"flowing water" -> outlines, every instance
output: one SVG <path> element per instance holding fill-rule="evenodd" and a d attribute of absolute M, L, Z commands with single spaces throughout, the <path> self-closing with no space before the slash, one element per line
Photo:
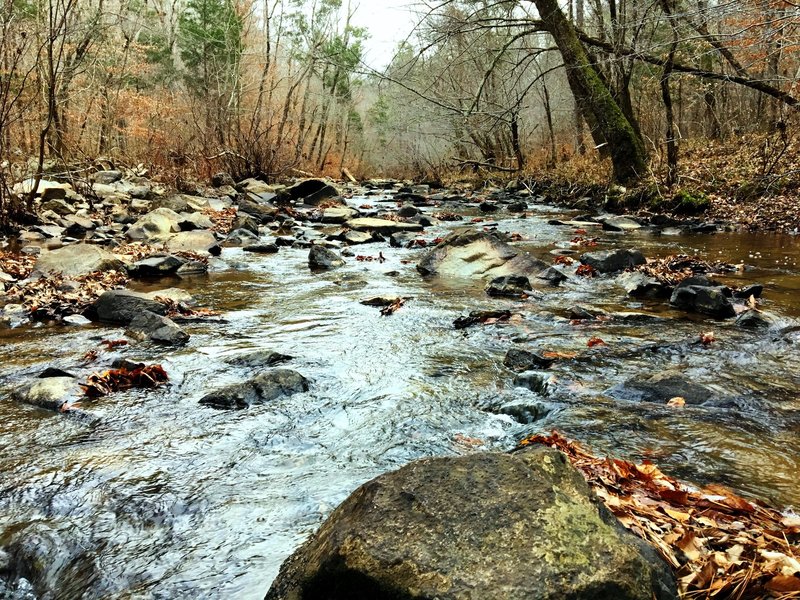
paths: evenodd
<path fill-rule="evenodd" d="M 750 266 L 730 283 L 759 282 L 766 286 L 762 307 L 777 319 L 770 331 L 755 333 L 732 324 L 671 311 L 665 303 L 631 300 L 611 278 L 573 280 L 525 302 L 487 298 L 481 281 L 423 280 L 413 267 L 422 250 L 393 249 L 382 243 L 356 247 L 357 254 L 387 257 L 385 263 L 348 260 L 346 267 L 322 275 L 308 272 L 307 250 L 283 248 L 278 255 L 258 256 L 227 248 L 208 276 L 180 283 L 203 305 L 223 311 L 226 323 L 208 322 L 186 326 L 193 337 L 187 347 L 174 351 L 143 344 L 101 353 L 97 365 L 83 367 L 82 356 L 102 340 L 123 337 L 124 330 L 105 327 L 64 328 L 37 326 L 0 332 L 0 547 L 24 531 L 35 549 L 35 587 L 23 580 L 0 589 L 0 598 L 262 598 L 283 561 L 355 487 L 418 457 L 466 452 L 464 437 L 483 440 L 482 449 L 507 450 L 526 434 L 557 428 L 596 450 L 632 459 L 653 458 L 666 472 L 699 482 L 716 482 L 784 506 L 800 506 L 800 373 L 800 336 L 780 332 L 800 318 L 800 245 L 791 237 L 731 233 L 691 237 L 600 233 L 600 247 L 638 246 L 650 257 L 682 252 Z M 121 356 L 164 364 L 171 384 L 158 390 L 124 392 L 84 403 L 81 412 L 59 415 L 9 401 L 8 391 L 52 365 L 84 377 Z M 217 411 L 197 404 L 210 389 L 253 376 L 247 369 L 229 366 L 224 359 L 258 349 L 269 349 L 295 357 L 288 365 L 312 380 L 310 391 L 242 411 Z M 713 388 L 727 403 L 682 409 L 618 399 L 612 390 L 627 379 L 679 368 L 687 378 Z M 513 375 L 501 364 L 506 350 L 513 345 L 534 349 L 581 353 L 581 359 L 560 361 L 551 370 L 550 392 L 546 397 L 512 385 Z M 526 241 L 516 244 L 545 259 L 574 234 L 571 229 L 547 224 L 550 218 L 569 216 L 553 208 L 534 206 L 527 219 L 499 218 L 500 230 L 521 233 Z M 519 322 L 457 330 L 451 324 L 457 316 L 478 308 L 509 308 L 523 316 Z M 578 303 L 608 310 L 646 313 L 651 319 L 570 325 L 567 308 Z M 406 305 L 389 318 L 358 302 L 373 295 L 407 296 Z M 692 343 L 701 331 L 714 330 L 717 341 L 708 348 Z M 586 349 L 591 336 L 601 336 L 608 346 Z M 427 239 L 447 232 L 443 226 L 426 232 Z"/>

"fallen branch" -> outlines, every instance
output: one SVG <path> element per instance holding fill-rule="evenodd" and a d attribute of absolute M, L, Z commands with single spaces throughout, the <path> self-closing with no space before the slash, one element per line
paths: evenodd
<path fill-rule="evenodd" d="M 465 159 L 457 157 L 451 157 L 451 160 L 455 162 L 461 168 L 469 166 L 477 168 L 482 168 L 510 173 L 518 172 L 520 168 L 514 167 L 505 167 L 491 163 L 468 159 Z"/>

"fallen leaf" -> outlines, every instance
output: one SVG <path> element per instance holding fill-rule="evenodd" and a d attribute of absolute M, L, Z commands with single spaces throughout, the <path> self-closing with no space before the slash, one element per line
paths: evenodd
<path fill-rule="evenodd" d="M 681 408 L 685 406 L 686 402 L 683 397 L 673 397 L 667 402 L 667 406 L 670 407 Z"/>

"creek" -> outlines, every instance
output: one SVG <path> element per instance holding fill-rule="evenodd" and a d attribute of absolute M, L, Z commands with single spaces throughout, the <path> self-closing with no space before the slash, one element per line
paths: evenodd
<path fill-rule="evenodd" d="M 226 248 L 205 277 L 130 286 L 145 291 L 180 285 L 203 305 L 223 312 L 224 321 L 189 324 L 190 344 L 176 351 L 144 343 L 101 353 L 98 363 L 86 366 L 81 358 L 105 339 L 124 338 L 124 330 L 100 326 L 62 327 L 39 325 L 0 331 L 0 546 L 22 528 L 33 527 L 40 537 L 36 585 L 6 589 L 0 580 L 0 598 L 263 598 L 282 561 L 361 483 L 419 457 L 483 450 L 509 450 L 523 435 L 556 429 L 597 451 L 633 460 L 652 459 L 666 472 L 699 483 L 718 483 L 782 506 L 800 506 L 800 405 L 800 334 L 786 331 L 800 319 L 800 244 L 795 237 L 763 234 L 655 235 L 644 230 L 619 234 L 597 230 L 599 248 L 638 247 L 648 258 L 680 253 L 747 265 L 744 271 L 721 278 L 729 284 L 762 283 L 766 289 L 760 307 L 776 319 L 770 330 L 756 331 L 671 309 L 667 302 L 630 299 L 612 277 L 576 278 L 524 301 L 488 298 L 479 280 L 423 279 L 414 267 L 424 250 L 391 248 L 385 243 L 352 247 L 357 255 L 386 257 L 386 262 L 347 260 L 345 267 L 317 275 L 308 270 L 306 249 L 282 248 L 278 255 L 252 255 Z M 48 367 L 60 367 L 83 378 L 121 356 L 164 365 L 171 383 L 156 390 L 132 390 L 84 402 L 81 411 L 60 415 L 10 401 L 9 391 Z M 253 376 L 246 368 L 230 366 L 225 359 L 262 348 L 294 356 L 286 365 L 311 379 L 311 390 L 241 411 L 221 411 L 199 405 L 198 399 L 214 388 Z M 676 407 L 628 400 L 613 392 L 628 379 L 674 369 L 728 399 L 717 406 Z M 575 230 L 547 222 L 575 214 L 549 206 L 531 205 L 527 219 L 497 212 L 498 229 L 522 234 L 514 245 L 550 263 L 553 249 L 568 247 Z M 514 375 L 502 365 L 505 353 L 511 346 L 579 354 L 580 360 L 559 360 L 551 369 L 548 395 L 513 386 Z M 523 316 L 510 323 L 455 330 L 452 320 L 475 309 L 507 309 Z M 569 307 L 580 304 L 614 313 L 633 312 L 648 316 L 578 324 L 570 323 Z M 359 301 L 374 295 L 408 297 L 404 306 L 388 318 Z M 422 237 L 430 240 L 465 222 L 429 228 Z M 708 347 L 695 343 L 701 332 L 714 330 L 716 341 Z M 599 336 L 607 345 L 588 349 L 588 339 Z M 476 208 L 453 209 L 472 218 Z M 354 207 L 377 198 L 350 199 Z"/>

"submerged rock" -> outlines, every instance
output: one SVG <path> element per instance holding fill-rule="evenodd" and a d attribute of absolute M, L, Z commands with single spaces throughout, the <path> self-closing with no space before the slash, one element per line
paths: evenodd
<path fill-rule="evenodd" d="M 448 235 L 439 244 L 424 255 L 417 266 L 417 270 L 425 276 L 434 275 L 469 278 L 474 277 L 495 277 L 513 275 L 532 275 L 548 267 L 546 263 L 520 251 L 504 241 L 499 234 L 467 229 L 459 229 Z"/>
<path fill-rule="evenodd" d="M 561 599 L 580 600 L 676 600 L 676 585 L 670 570 L 651 547 L 620 526 L 589 490 L 586 482 L 561 453 L 541 447 L 512 455 L 481 453 L 468 456 L 422 459 L 362 485 L 333 512 L 318 531 L 285 562 L 264 600 L 422 599 L 455 600 Z"/>
<path fill-rule="evenodd" d="M 549 368 L 555 360 L 547 358 L 535 353 L 519 348 L 510 348 L 507 352 L 504 358 L 503 364 L 511 370 L 519 372 L 533 370 L 537 368 Z"/>
<path fill-rule="evenodd" d="M 582 264 L 588 264 L 600 273 L 609 273 L 622 271 L 646 263 L 645 257 L 639 250 L 633 249 L 618 249 L 614 250 L 591 252 L 585 253 L 579 257 Z"/>
<path fill-rule="evenodd" d="M 226 363 L 235 366 L 251 368 L 259 368 L 270 367 L 290 360 L 294 357 L 269 350 L 256 350 L 256 351 L 224 359 Z"/>
<path fill-rule="evenodd" d="M 485 290 L 489 296 L 498 297 L 514 297 L 518 298 L 527 295 L 532 289 L 529 278 L 523 275 L 510 275 L 495 278 L 488 284 Z"/>
<path fill-rule="evenodd" d="M 703 404 L 717 397 L 714 391 L 689 379 L 679 371 L 667 371 L 648 377 L 634 377 L 623 384 L 611 389 L 611 395 L 624 399 L 665 404 L 674 397 L 681 397 L 685 400 L 686 404 L 695 405 Z"/>
<path fill-rule="evenodd" d="M 356 231 L 366 231 L 390 236 L 395 233 L 404 232 L 418 232 L 423 230 L 422 224 L 400 222 L 377 218 L 365 217 L 352 219 L 346 222 L 346 226 Z"/>
<path fill-rule="evenodd" d="M 307 379 L 295 371 L 287 369 L 271 369 L 244 383 L 229 385 L 208 394 L 199 400 L 200 404 L 222 409 L 242 409 L 254 404 L 259 404 L 297 393 L 307 391 L 309 387 Z"/>
<path fill-rule="evenodd" d="M 16 401 L 46 409 L 56 411 L 60 410 L 66 405 L 72 404 L 83 396 L 83 392 L 75 378 L 65 376 L 38 378 L 32 382 L 14 390 L 11 395 Z"/>
<path fill-rule="evenodd" d="M 148 311 L 144 311 L 136 316 L 129 324 L 129 331 L 136 335 L 145 336 L 152 341 L 157 343 L 169 345 L 182 345 L 187 343 L 190 338 L 189 334 L 182 330 L 177 324 L 167 317 Z"/>

